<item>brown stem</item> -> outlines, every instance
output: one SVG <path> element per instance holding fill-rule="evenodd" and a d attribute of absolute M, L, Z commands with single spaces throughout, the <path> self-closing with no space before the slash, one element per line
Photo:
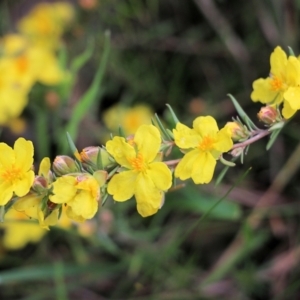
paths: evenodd
<path fill-rule="evenodd" d="M 233 145 L 232 149 L 241 148 L 243 148 L 249 145 L 266 136 L 270 134 L 271 132 L 267 130 L 262 130 L 257 133 L 259 134 L 257 134 L 251 138 L 243 142 L 239 143 Z"/>

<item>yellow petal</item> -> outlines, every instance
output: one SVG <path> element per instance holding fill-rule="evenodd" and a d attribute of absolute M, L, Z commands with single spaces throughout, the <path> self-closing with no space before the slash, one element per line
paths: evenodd
<path fill-rule="evenodd" d="M 253 83 L 253 90 L 250 97 L 251 97 L 252 101 L 256 102 L 258 101 L 265 104 L 270 103 L 278 104 L 282 102 L 283 98 L 283 94 L 282 93 L 277 91 L 273 91 L 271 88 L 271 78 L 269 78 L 263 79 L 262 78 L 255 80 Z"/>
<path fill-rule="evenodd" d="M 48 176 L 50 169 L 51 165 L 50 160 L 48 157 L 44 157 L 46 158 L 43 158 L 40 164 L 38 175 L 41 176 L 45 177 L 43 178 L 48 178 Z"/>
<path fill-rule="evenodd" d="M 300 108 L 300 87 L 291 87 L 287 89 L 287 90 L 284 94 L 285 102 L 288 102 L 289 105 L 292 110 L 299 110 Z"/>
<path fill-rule="evenodd" d="M 162 190 L 157 189 L 154 183 L 147 173 L 140 173 L 137 178 L 135 196 L 137 203 L 137 209 L 140 215 L 144 217 L 146 217 L 155 214 L 161 206 L 162 199 L 164 194 L 160 191 Z"/>
<path fill-rule="evenodd" d="M 290 118 L 295 114 L 297 110 L 292 109 L 290 106 L 288 101 L 285 101 L 284 104 L 282 112 L 282 114 L 285 119 L 289 119 Z"/>
<path fill-rule="evenodd" d="M 172 174 L 170 170 L 164 163 L 160 162 L 155 162 L 150 164 L 148 169 L 147 172 L 149 176 L 153 182 L 156 188 L 160 189 L 158 190 L 166 191 L 171 187 L 172 183 Z"/>
<path fill-rule="evenodd" d="M 175 177 L 177 177 L 181 179 L 181 180 L 185 180 L 191 177 L 193 168 L 196 160 L 200 153 L 199 150 L 195 149 L 185 154 L 184 156 L 175 169 Z"/>
<path fill-rule="evenodd" d="M 9 182 L 5 181 L 4 181 L 0 183 L 0 192 L 1 190 L 0 197 L 0 206 L 7 204 L 8 201 L 12 198 L 13 194 L 13 187 Z"/>
<path fill-rule="evenodd" d="M 7 169 L 11 167 L 11 165 L 15 163 L 15 153 L 12 148 L 8 146 L 8 145 L 4 143 L 0 143 L 0 154 L 1 152 L 0 159 L 0 165 L 4 168 L 2 169 Z"/>
<path fill-rule="evenodd" d="M 14 147 L 15 154 L 16 160 L 16 165 L 22 169 L 22 170 L 27 171 L 30 169 L 33 163 L 33 151 L 34 153 L 33 145 L 31 141 L 28 141 L 23 138 L 20 138 L 15 142 Z"/>
<path fill-rule="evenodd" d="M 132 160 L 136 155 L 136 153 L 133 147 L 127 143 L 125 139 L 122 137 L 114 137 L 113 140 L 107 142 L 106 145 L 106 149 L 108 153 L 112 155 L 117 162 L 118 163 L 122 166 L 126 168 L 131 169 L 131 165 L 128 160 Z"/>
<path fill-rule="evenodd" d="M 288 60 L 287 66 L 286 69 L 286 81 L 289 86 L 296 86 L 300 84 L 300 62 L 296 57 L 290 56 Z"/>
<path fill-rule="evenodd" d="M 232 148 L 233 144 L 233 140 L 232 142 L 230 131 L 228 131 L 228 128 L 224 127 L 217 133 L 217 140 L 214 144 L 214 149 L 223 153 L 228 151 Z"/>
<path fill-rule="evenodd" d="M 70 206 L 75 214 L 79 216 L 81 216 L 85 219 L 91 219 L 96 213 L 98 209 L 98 201 L 93 197 L 92 196 L 90 192 L 83 190 L 81 190 L 73 199 L 72 201 L 68 202 L 68 206 Z"/>
<path fill-rule="evenodd" d="M 73 199 L 77 192 L 77 190 L 75 186 L 76 182 L 75 178 L 71 176 L 65 176 L 58 178 L 53 184 L 53 191 L 54 195 L 50 195 L 50 200 L 54 203 L 67 203 Z"/>
<path fill-rule="evenodd" d="M 195 119 L 193 123 L 193 127 L 197 133 L 199 133 L 201 137 L 209 136 L 214 135 L 219 131 L 218 126 L 215 119 L 214 118 L 210 116 L 205 116 L 207 117 L 199 117 Z"/>
<path fill-rule="evenodd" d="M 182 149 L 187 149 L 194 148 L 198 146 L 201 138 L 200 137 L 195 130 L 191 129 L 185 125 L 181 123 L 177 123 L 176 125 L 176 129 L 173 129 L 174 139 L 177 146 Z"/>
<path fill-rule="evenodd" d="M 67 217 L 77 222 L 83 222 L 86 220 L 80 215 L 75 214 L 72 208 L 73 207 L 68 206 L 66 210 L 66 213 Z"/>
<path fill-rule="evenodd" d="M 285 74 L 287 62 L 287 56 L 285 52 L 283 51 L 281 47 L 277 46 L 272 53 L 270 58 L 271 70 L 271 74 L 275 75 L 279 77 L 282 77 L 282 74 Z"/>
<path fill-rule="evenodd" d="M 33 183 L 34 179 L 35 176 L 33 171 L 31 170 L 25 173 L 21 179 L 17 180 L 16 181 L 14 184 L 14 191 L 17 196 L 21 197 L 26 195 L 29 191 Z"/>
<path fill-rule="evenodd" d="M 209 183 L 212 179 L 214 172 L 215 167 L 216 165 L 216 161 L 213 156 L 209 153 L 201 153 L 197 158 L 195 161 L 191 176 L 195 184 L 200 184 Z"/>
<path fill-rule="evenodd" d="M 134 195 L 136 184 L 137 172 L 133 171 L 125 171 L 118 174 L 114 175 L 110 181 L 109 181 L 107 189 L 107 192 L 112 195 L 114 200 L 117 201 L 125 201 L 129 199 Z"/>
<path fill-rule="evenodd" d="M 151 125 L 144 125 L 140 126 L 136 133 L 134 137 L 134 141 L 137 146 L 139 152 L 143 154 L 143 157 L 146 162 L 152 162 L 155 158 L 159 150 L 161 143 L 161 136 L 159 131 L 155 126 Z"/>

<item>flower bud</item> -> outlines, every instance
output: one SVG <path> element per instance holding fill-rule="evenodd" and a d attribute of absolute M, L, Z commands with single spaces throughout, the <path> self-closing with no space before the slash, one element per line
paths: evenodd
<path fill-rule="evenodd" d="M 233 157 L 238 157 L 244 152 L 245 148 L 246 147 L 238 147 L 240 148 L 236 148 L 234 149 L 230 152 Z"/>
<path fill-rule="evenodd" d="M 234 141 L 238 141 L 246 139 L 249 135 L 249 133 L 246 127 L 241 124 L 241 123 L 235 121 L 233 122 L 227 122 L 225 126 L 225 128 L 226 128 L 230 131 L 232 140 Z"/>
<path fill-rule="evenodd" d="M 47 190 L 48 184 L 47 179 L 41 176 L 36 176 L 33 183 L 32 188 L 34 191 L 40 194 L 44 192 L 45 190 L 46 188 Z"/>
<path fill-rule="evenodd" d="M 103 149 L 99 147 L 95 146 L 91 146 L 83 149 L 80 154 L 80 159 L 82 163 L 97 169 L 102 169 L 109 165 L 111 162 L 109 158 L 109 154 Z"/>
<path fill-rule="evenodd" d="M 281 119 L 281 117 L 277 109 L 271 106 L 264 106 L 266 107 L 262 107 L 257 115 L 260 121 L 261 121 L 267 125 L 272 125 L 278 121 L 282 120 Z"/>
<path fill-rule="evenodd" d="M 56 156 L 53 163 L 53 170 L 56 175 L 60 176 L 72 173 L 75 173 L 79 171 L 78 167 L 75 161 L 75 160 L 68 156 L 64 155 L 59 155 L 61 156 Z"/>

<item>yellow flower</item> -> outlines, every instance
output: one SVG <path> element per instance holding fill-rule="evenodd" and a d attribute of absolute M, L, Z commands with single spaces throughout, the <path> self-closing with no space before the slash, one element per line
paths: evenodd
<path fill-rule="evenodd" d="M 14 209 L 10 209 L 5 215 L 4 222 L 0 226 L 0 227 L 5 229 L 4 233 L 3 242 L 4 246 L 8 249 L 15 250 L 23 248 L 27 243 L 32 242 L 36 243 L 36 242 L 40 241 L 47 231 L 41 228 L 37 223 L 30 220 L 28 218 L 24 213 L 18 212 Z"/>
<path fill-rule="evenodd" d="M 68 175 L 58 178 L 53 184 L 53 195 L 49 196 L 51 202 L 59 204 L 66 204 L 67 208 L 66 213 L 69 218 L 81 222 L 87 219 L 91 219 L 96 213 L 98 209 L 98 202 L 100 199 L 100 185 L 96 179 L 96 178 L 88 174 L 79 174 L 81 175 L 73 176 Z"/>
<path fill-rule="evenodd" d="M 156 162 L 155 160 L 159 151 L 161 143 L 161 137 L 158 129 L 152 125 L 142 125 L 137 131 L 132 141 L 128 142 L 122 137 L 114 137 L 113 140 L 107 142 L 106 147 L 107 151 L 113 156 L 117 163 L 127 170 L 115 175 L 114 175 L 108 184 L 107 192 L 112 195 L 115 201 L 125 201 L 129 199 L 134 195 L 136 199 L 138 212 L 144 217 L 155 214 L 161 206 L 163 196 L 163 192 L 168 190 L 171 186 L 172 182 L 172 177 L 171 172 L 167 166 L 162 162 Z"/>
<path fill-rule="evenodd" d="M 45 2 L 37 5 L 23 18 L 18 22 L 17 26 L 20 32 L 34 43 L 40 46 L 50 48 L 55 48 L 59 45 L 59 41 L 62 34 L 66 27 L 74 17 L 74 11 L 73 6 L 66 2 L 46 3 Z"/>
<path fill-rule="evenodd" d="M 126 107 L 122 105 L 115 105 L 110 108 L 104 113 L 103 118 L 105 124 L 108 129 L 116 132 L 120 126 L 122 127 L 126 136 L 131 135 L 129 134 L 134 134 L 139 127 L 144 124 L 151 124 L 151 118 L 153 115 L 153 113 L 149 106 L 143 105 L 138 105 L 132 108 Z"/>
<path fill-rule="evenodd" d="M 23 138 L 19 138 L 15 143 L 13 149 L 4 143 L 0 143 L 0 205 L 5 205 L 12 197 L 14 193 L 18 196 L 21 197 L 28 193 L 33 183 L 34 179 L 34 173 L 31 168 L 33 163 L 33 153 L 34 149 L 31 141 L 27 141 Z"/>
<path fill-rule="evenodd" d="M 24 37 L 16 34 L 11 34 L 6 36 L 2 39 L 1 44 L 4 55 L 2 59 L 6 70 L 6 74 L 16 85 L 20 85 L 29 91 L 35 82 L 38 81 L 46 85 L 54 85 L 60 83 L 66 74 L 60 69 L 58 60 L 53 51 L 42 47 L 30 44 Z"/>
<path fill-rule="evenodd" d="M 284 107 L 282 113 L 286 119 L 290 118 L 300 107 L 300 102 L 299 98 L 300 92 L 298 87 L 300 83 L 300 62 L 297 58 L 292 56 L 288 57 L 284 51 L 278 46 L 275 49 L 271 55 L 270 60 L 271 67 L 270 76 L 265 79 L 260 78 L 253 82 L 253 91 L 251 94 L 251 98 L 254 102 L 258 101 L 265 104 L 274 105 L 278 105 L 283 102 Z"/>
<path fill-rule="evenodd" d="M 50 170 L 51 165 L 50 160 L 47 156 L 41 161 L 38 174 L 35 178 L 33 185 L 33 190 L 23 197 L 18 198 L 16 202 L 14 203 L 13 208 L 18 211 L 25 213 L 29 217 L 33 219 L 38 220 L 41 227 L 47 229 L 58 222 L 58 217 L 59 213 L 57 208 L 52 211 L 48 211 L 48 207 L 46 207 L 44 212 L 42 209 L 42 202 L 44 198 L 48 196 L 50 187 L 52 182 L 52 178 L 53 176 Z M 45 216 L 45 212 L 48 215 Z"/>
<path fill-rule="evenodd" d="M 11 65 L 6 59 L 0 58 L 0 119 L 0 125 L 6 125 L 13 119 L 17 118 L 22 112 L 24 108 L 28 102 L 27 96 L 28 90 L 22 86 L 16 81 L 14 76 L 12 73 Z M 13 99 L 13 104 L 11 103 Z"/>
<path fill-rule="evenodd" d="M 187 152 L 177 166 L 175 170 L 175 177 L 179 177 L 181 180 L 185 180 L 189 178 L 193 179 L 194 183 L 198 184 L 209 183 L 212 179 L 217 160 L 223 152 L 227 152 L 232 148 L 233 144 L 231 137 L 231 132 L 226 128 L 219 130 L 215 119 L 210 116 L 199 117 L 194 120 L 192 129 L 180 123 L 177 123 L 176 127 L 173 131 L 176 145 Z"/>

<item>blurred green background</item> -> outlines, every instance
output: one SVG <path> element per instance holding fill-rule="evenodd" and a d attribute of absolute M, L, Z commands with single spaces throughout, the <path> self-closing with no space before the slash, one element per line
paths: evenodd
<path fill-rule="evenodd" d="M 297 115 L 285 128 L 270 151 L 266 152 L 266 139 L 251 146 L 243 164 L 229 170 L 222 183 L 215 188 L 213 183 L 198 187 L 187 181 L 185 188 L 170 191 L 166 196 L 165 205 L 155 216 L 144 219 L 136 213 L 134 200 L 116 204 L 109 199 L 84 235 L 77 230 L 54 227 L 37 243 L 30 243 L 21 249 L 11 250 L 2 245 L 0 249 L 0 299 L 85 299 L 89 300 L 118 299 L 300 299 L 299 262 L 300 255 L 299 232 L 299 142 L 299 119 Z M 181 121 L 189 127 L 198 115 L 211 115 L 216 118 L 220 127 L 236 115 L 233 105 L 226 95 L 232 93 L 255 123 L 263 128 L 255 116 L 262 105 L 250 101 L 252 82 L 259 77 L 267 77 L 270 68 L 269 57 L 275 46 L 279 45 L 287 52 L 290 45 L 297 55 L 299 48 L 299 1 L 253 0 L 249 1 L 227 0 L 70 0 L 76 11 L 75 19 L 64 35 L 63 42 L 57 53 L 62 64 L 70 71 L 77 57 L 88 51 L 87 58 L 74 75 L 74 83 L 69 94 L 61 87 L 42 87 L 37 83 L 30 92 L 28 105 L 21 114 L 25 124 L 22 132 L 16 132 L 9 126 L 3 126 L 0 140 L 11 144 L 20 135 L 32 140 L 36 147 L 36 163 L 47 154 L 53 159 L 57 154 L 69 154 L 63 143 L 65 126 L 73 118 L 76 107 L 89 87 L 94 84 L 93 100 L 73 125 L 77 149 L 105 143 L 111 129 L 105 127 L 104 116 L 106 111 L 118 103 L 130 107 L 143 104 L 148 106 L 161 117 L 170 129 L 173 125 L 165 104 L 170 104 Z M 2 36 L 14 32 L 16 22 L 30 11 L 34 5 L 44 1 L 2 0 L 0 6 L 0 31 Z M 49 92 L 55 103 L 57 95 L 62 104 L 49 109 Z M 204 218 L 200 219 L 224 194 L 224 199 Z M 247 176 L 228 194 L 230 188 L 250 169 Z M 256 208 L 256 203 L 264 203 L 263 207 Z M 217 174 L 224 168 L 219 164 Z"/>

